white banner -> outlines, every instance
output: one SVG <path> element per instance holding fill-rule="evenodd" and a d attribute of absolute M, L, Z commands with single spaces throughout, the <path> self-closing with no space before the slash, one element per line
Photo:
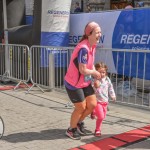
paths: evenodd
<path fill-rule="evenodd" d="M 70 26 L 70 36 L 69 43 L 72 44 L 77 44 L 79 40 L 82 36 L 84 31 L 84 28 L 87 23 L 91 21 L 93 21 L 97 22 L 100 26 L 102 30 L 102 36 L 99 42 L 98 47 L 105 48 L 111 48 L 112 46 L 112 38 L 113 32 L 116 22 L 117 19 L 120 14 L 120 11 L 118 11 L 112 16 L 114 17 L 109 17 L 111 16 L 111 12 L 93 13 L 86 14 L 88 13 L 82 14 L 73 14 L 71 15 Z M 109 72 L 116 73 L 116 67 L 115 69 L 112 53 L 111 51 L 100 51 L 98 57 L 96 57 L 96 62 L 101 60 L 102 61 L 106 63 L 109 69 Z M 107 60 L 103 57 L 106 56 L 107 56 Z"/>
<path fill-rule="evenodd" d="M 43 0 L 42 3 L 42 11 L 41 30 L 43 32 L 69 32 L 69 20 L 70 12 L 71 0 Z"/>
<path fill-rule="evenodd" d="M 111 12 L 93 13 L 75 14 L 71 14 L 70 23 L 70 44 L 77 44 L 79 39 L 80 39 L 83 34 L 85 25 L 89 22 L 92 21 L 93 21 L 97 22 L 100 26 L 102 30 L 102 36 L 99 44 L 97 45 L 103 48 L 108 48 L 112 47 L 112 38 L 113 32 L 116 22 L 117 19 L 120 13 L 120 11 L 116 11 L 118 12 L 114 13 L 113 17 L 109 17 L 111 16 Z"/>
<path fill-rule="evenodd" d="M 71 0 L 43 0 L 42 3 L 41 30 L 41 45 L 46 46 L 68 46 L 69 44 L 69 20 L 70 14 Z M 67 58 L 67 53 L 65 52 L 60 54 L 60 53 L 58 50 L 57 53 L 54 53 L 55 61 L 55 67 L 60 67 L 60 68 L 68 66 L 66 60 L 68 60 L 63 58 Z M 47 56 L 46 58 L 43 50 L 41 53 L 41 66 L 43 67 L 47 67 L 47 62 L 49 62 Z M 51 52 L 51 51 L 52 50 L 48 51 Z"/>
<path fill-rule="evenodd" d="M 69 42 L 69 20 L 70 14 L 71 0 L 43 0 L 42 3 L 42 12 L 41 29 L 41 45 L 54 46 L 68 46 Z"/>

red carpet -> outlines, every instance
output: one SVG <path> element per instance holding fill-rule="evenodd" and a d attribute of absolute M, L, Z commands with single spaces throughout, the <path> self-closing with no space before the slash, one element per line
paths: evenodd
<path fill-rule="evenodd" d="M 136 129 L 138 130 L 134 130 L 127 132 L 114 136 L 116 138 L 127 142 L 131 142 L 129 143 L 134 142 L 140 140 L 149 136 L 150 136 L 150 132 L 142 131 L 144 130 Z"/>
<path fill-rule="evenodd" d="M 5 90 L 9 90 L 14 89 L 17 84 L 15 85 L 0 85 L 0 91 Z M 25 84 L 21 84 L 16 88 L 26 88 L 27 86 Z M 32 86 L 32 84 L 28 84 L 28 86 Z"/>
<path fill-rule="evenodd" d="M 87 150 L 108 150 L 116 148 L 120 146 L 122 146 L 126 144 L 125 142 L 119 141 L 115 139 L 111 138 L 106 138 L 108 139 L 104 139 L 94 142 L 92 142 L 92 143 L 81 146 L 79 147 L 84 149 Z"/>
<path fill-rule="evenodd" d="M 69 150 L 109 150 L 121 147 L 121 146 L 125 146 L 133 143 L 140 140 L 144 139 L 148 137 L 150 137 L 150 125 L 140 128 L 136 129 L 126 132 L 125 132 L 121 134 L 115 135 L 111 137 L 103 139 L 90 143 L 71 149 Z"/>

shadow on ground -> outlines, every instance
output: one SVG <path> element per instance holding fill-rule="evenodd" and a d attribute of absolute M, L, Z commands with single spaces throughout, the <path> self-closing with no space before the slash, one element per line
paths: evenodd
<path fill-rule="evenodd" d="M 67 136 L 65 134 L 66 130 L 64 129 L 50 129 L 48 130 L 43 130 L 40 132 L 24 132 L 16 133 L 5 136 L 3 136 L 2 140 L 4 140 L 8 142 L 15 143 L 21 142 L 25 142 L 37 140 L 48 140 L 63 139 L 67 138 Z"/>

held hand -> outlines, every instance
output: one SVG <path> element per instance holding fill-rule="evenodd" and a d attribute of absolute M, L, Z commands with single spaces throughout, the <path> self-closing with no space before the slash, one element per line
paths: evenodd
<path fill-rule="evenodd" d="M 101 75 L 98 71 L 94 70 L 93 77 L 97 79 L 101 79 Z"/>

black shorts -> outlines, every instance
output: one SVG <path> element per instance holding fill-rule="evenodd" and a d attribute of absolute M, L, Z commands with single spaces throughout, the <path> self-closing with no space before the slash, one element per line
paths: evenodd
<path fill-rule="evenodd" d="M 76 89 L 77 90 L 71 90 L 66 87 L 66 90 L 70 99 L 72 103 L 76 103 L 84 101 L 86 97 L 94 94 L 94 90 L 92 86 L 91 87 L 91 83 L 88 87 Z"/>

